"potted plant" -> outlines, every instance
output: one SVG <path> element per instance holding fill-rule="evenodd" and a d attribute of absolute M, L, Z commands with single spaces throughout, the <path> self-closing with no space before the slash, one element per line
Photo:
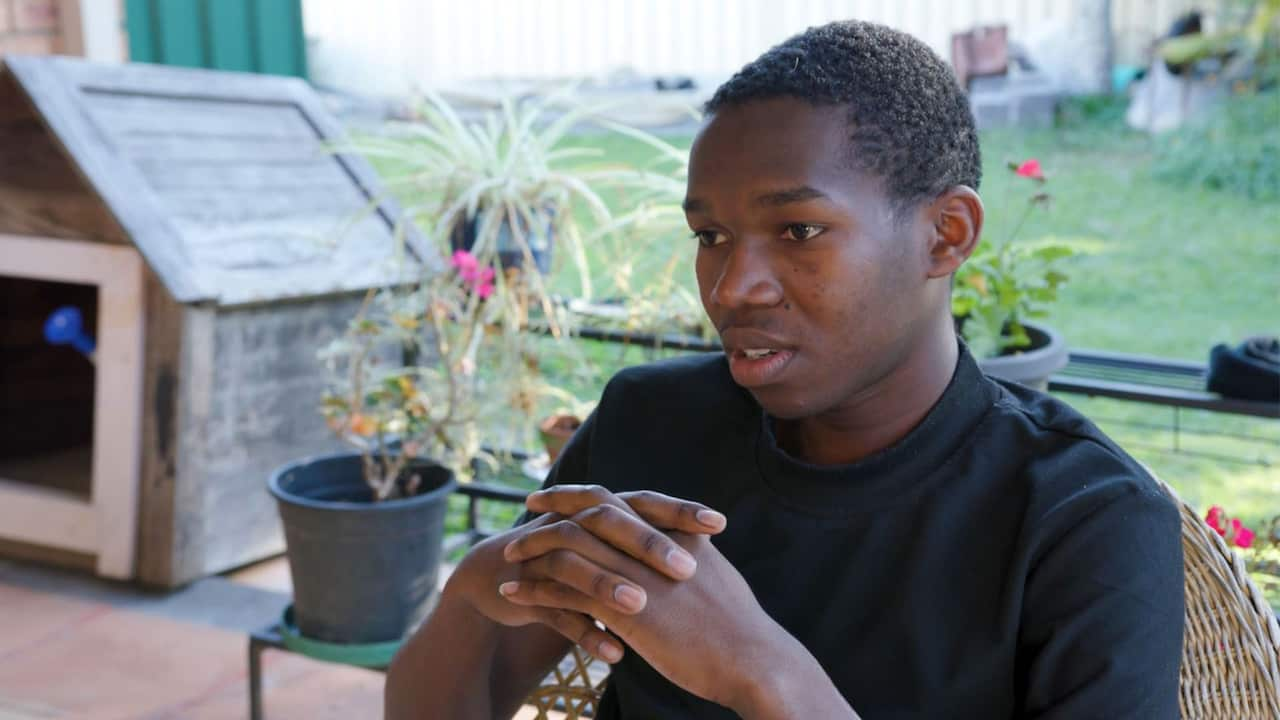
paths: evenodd
<path fill-rule="evenodd" d="M 277 471 L 268 481 L 282 517 L 294 590 L 293 617 L 299 634 L 309 639 L 346 645 L 396 642 L 426 614 L 435 591 L 447 497 L 479 451 L 476 419 L 483 408 L 486 388 L 475 367 L 487 345 L 502 353 L 502 337 L 485 331 L 496 322 L 502 309 L 489 301 L 494 292 L 494 276 L 461 255 L 447 271 L 434 274 L 413 287 L 371 291 L 347 332 L 319 353 L 332 374 L 321 408 L 330 426 L 351 451 L 293 462 Z"/>
<path fill-rule="evenodd" d="M 1050 327 L 1033 321 L 1046 315 L 1067 277 L 1059 268 L 1061 261 L 1073 255 L 1074 251 L 1066 245 L 1046 239 L 1030 242 L 1017 242 L 1018 233 L 1031 214 L 1049 204 L 1050 196 L 1041 188 L 1047 181 L 1038 161 L 1033 159 L 1022 163 L 1010 163 L 1009 167 L 1018 176 L 1036 184 L 1036 189 L 1028 197 L 1023 212 L 1009 237 L 1001 241 L 982 240 L 974 253 L 956 274 L 952 300 L 952 311 L 963 338 L 986 374 L 1042 390 L 1047 389 L 1049 376 L 1066 366 L 1068 359 L 1067 346 L 1060 335 Z"/>
<path fill-rule="evenodd" d="M 434 249 L 466 252 L 482 268 L 496 268 L 494 302 L 501 309 L 494 330 L 510 337 L 507 357 L 491 354 L 481 373 L 502 377 L 508 403 L 501 417 L 486 418 L 509 429 L 517 423 L 521 430 L 495 433 L 512 444 L 524 445 L 548 406 L 566 404 L 565 391 L 547 381 L 543 368 L 548 355 L 572 356 L 576 374 L 589 370 L 588 358 L 563 344 L 554 347 L 538 338 L 517 337 L 535 324 L 558 340 L 572 335 L 574 315 L 562 295 L 589 302 L 593 298 L 595 277 L 622 272 L 600 249 L 611 245 L 621 232 L 651 225 L 653 218 L 667 213 L 673 181 L 669 174 L 639 167 L 599 164 L 600 144 L 574 143 L 569 133 L 587 123 L 677 155 L 681 152 L 649 134 L 604 118 L 603 107 L 586 107 L 576 102 L 570 88 L 541 97 L 501 100 L 497 107 L 469 123 L 442 97 L 428 93 L 414 112 L 414 119 L 381 136 L 361 139 L 347 148 L 367 156 L 390 176 L 387 183 L 401 198 Z M 605 197 L 630 210 L 618 216 L 611 211 Z M 555 274 L 553 261 L 572 267 L 572 272 Z"/>
<path fill-rule="evenodd" d="M 359 139 L 335 150 L 365 154 L 378 165 L 427 240 L 413 251 L 428 269 L 416 284 L 372 292 L 347 333 L 320 353 L 334 375 L 321 407 L 331 427 L 351 448 L 350 452 L 299 461 L 280 469 L 269 481 L 282 515 L 295 592 L 292 614 L 301 637 L 339 644 L 395 643 L 426 613 L 434 596 L 447 496 L 458 480 L 466 481 L 475 461 L 487 457 L 481 445 L 521 445 L 503 431 L 514 423 L 531 435 L 536 415 L 551 404 L 579 408 L 571 394 L 546 379 L 543 364 L 555 360 L 580 372 L 589 365 L 567 344 L 570 315 L 550 289 L 551 243 L 575 266 L 579 297 L 590 298 L 592 289 L 585 245 L 623 227 L 635 227 L 649 210 L 639 201 L 629 214 L 615 218 L 599 193 L 604 191 L 646 196 L 668 179 L 639 169 L 583 165 L 600 150 L 566 144 L 566 133 L 592 116 L 589 110 L 565 107 L 567 94 L 520 103 L 509 100 L 477 122 L 464 122 L 444 100 L 429 95 L 416 122 L 399 124 L 384 135 Z M 537 332 L 535 325 L 550 331 L 552 346 Z"/>

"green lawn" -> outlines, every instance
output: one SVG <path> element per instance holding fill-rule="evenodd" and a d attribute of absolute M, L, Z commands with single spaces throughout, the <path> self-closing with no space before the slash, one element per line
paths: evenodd
<path fill-rule="evenodd" d="M 1114 104 L 1093 117 L 1076 119 L 1051 130 L 986 132 L 982 136 L 985 171 L 982 193 L 987 209 L 986 233 L 995 238 L 1007 236 L 1025 201 L 1026 181 L 1007 171 L 1007 161 L 1038 157 L 1050 179 L 1046 187 L 1054 198 L 1046 211 L 1033 215 L 1020 232 L 1023 240 L 1049 235 L 1075 245 L 1080 254 L 1067 262 L 1071 279 L 1048 320 L 1077 347 L 1140 353 L 1204 361 L 1213 343 L 1238 341 L 1251 333 L 1280 333 L 1280 242 L 1276 242 L 1280 206 L 1195 187 L 1179 187 L 1152 178 L 1153 143 L 1145 136 L 1124 130 Z M 1180 411 L 1178 447 L 1196 454 L 1173 452 L 1172 409 L 1064 395 L 1197 507 L 1219 504 L 1250 522 L 1280 513 L 1280 422 L 1248 419 L 1202 412 Z M 574 141 L 603 148 L 608 161 L 643 164 L 652 152 L 632 140 L 614 137 L 579 137 Z M 595 345 L 581 349 L 607 373 L 613 369 L 650 357 L 640 351 Z M 692 289 L 693 242 L 678 234 L 653 250 L 665 259 L 669 253 L 684 254 L 684 283 Z M 568 383 L 585 396 L 598 392 L 589 380 Z M 1253 440 L 1199 434 L 1204 430 L 1260 438 Z M 689 137 L 669 140 L 686 147 Z M 562 289 L 574 285 L 562 276 Z"/>
<path fill-rule="evenodd" d="M 987 132 L 981 135 L 986 168 L 982 192 L 987 209 L 987 233 L 994 238 L 1006 235 L 1025 203 L 1026 181 L 1012 176 L 1005 162 L 1038 157 L 1048 177 L 1052 203 L 1023 226 L 1023 240 L 1050 235 L 1074 245 L 1080 253 L 1066 267 L 1071 277 L 1049 319 L 1075 347 L 1124 351 L 1203 361 L 1215 342 L 1235 342 L 1254 333 L 1280 334 L 1280 206 L 1189 186 L 1172 185 L 1152 177 L 1154 145 L 1149 138 L 1123 129 L 1116 104 L 1077 104 L 1068 109 L 1076 119 L 1051 130 Z M 1218 503 L 1251 524 L 1280 513 L 1280 423 L 1183 410 L 1178 446 L 1196 454 L 1173 452 L 1172 410 L 1155 406 L 1064 396 L 1200 509 Z M 580 357 L 543 359 L 543 369 L 585 400 L 596 397 L 606 377 L 620 367 L 655 357 L 638 349 L 583 342 L 571 347 Z M 695 242 L 674 229 L 669 237 L 636 238 L 646 249 L 635 275 L 641 278 L 669 260 L 681 267 L 677 275 L 685 287 L 693 290 L 692 263 Z M 571 143 L 602 148 L 605 163 L 648 164 L 654 152 L 635 141 L 614 136 L 588 135 L 571 138 Z M 556 290 L 570 294 L 578 289 L 570 268 L 562 265 L 552 283 Z M 590 259 L 597 276 L 619 257 L 614 251 L 595 251 Z M 626 198 L 608 197 L 618 210 L 627 206 Z M 597 294 L 608 295 L 608 282 L 600 282 Z M 1201 434 L 1204 430 L 1254 439 Z M 668 140 L 687 147 L 688 137 Z M 513 513 L 499 510 L 501 523 Z"/>

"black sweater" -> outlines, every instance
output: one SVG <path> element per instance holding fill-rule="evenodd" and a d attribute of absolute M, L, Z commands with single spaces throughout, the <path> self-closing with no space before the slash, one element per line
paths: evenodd
<path fill-rule="evenodd" d="M 743 575 L 766 612 L 807 647 L 862 718 L 1176 718 L 1184 607 L 1179 513 L 1144 470 L 1076 411 L 1049 396 L 987 379 L 963 350 L 954 378 L 923 422 L 897 444 L 851 466 L 808 466 L 777 448 L 770 421 L 750 395 L 733 382 L 722 355 L 693 356 L 626 370 L 610 381 L 597 410 L 569 444 L 547 483 L 596 483 L 615 491 L 650 489 L 703 503 L 728 515 L 728 529 L 712 541 Z M 732 718 L 734 714 L 676 688 L 630 650 L 611 675 L 600 718 Z"/>

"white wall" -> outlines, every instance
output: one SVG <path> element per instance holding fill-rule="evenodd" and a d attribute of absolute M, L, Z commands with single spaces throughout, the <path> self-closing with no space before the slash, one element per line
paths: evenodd
<path fill-rule="evenodd" d="M 312 48 L 312 73 L 317 82 L 364 93 L 399 93 L 414 87 L 456 86 L 472 78 L 545 78 L 599 75 L 626 66 L 642 74 L 683 74 L 722 79 L 772 45 L 809 26 L 847 17 L 883 22 L 918 36 L 947 58 L 950 34 L 982 23 L 1009 23 L 1013 39 L 1058 36 L 1051 43 L 1060 53 L 1069 48 L 1077 0 L 363 0 L 304 0 L 304 23 Z M 1176 14 L 1194 5 L 1211 6 L 1217 2 L 1186 0 L 1112 0 L 1111 14 L 1118 61 L 1135 61 L 1150 40 L 1163 32 Z"/>

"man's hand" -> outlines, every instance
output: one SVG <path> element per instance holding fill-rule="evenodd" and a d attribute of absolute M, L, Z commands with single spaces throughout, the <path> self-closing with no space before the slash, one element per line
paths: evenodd
<path fill-rule="evenodd" d="M 553 512 L 476 545 L 451 576 L 445 594 L 461 598 L 483 616 L 505 626 L 516 627 L 538 623 L 544 624 L 605 662 L 617 662 L 623 654 L 620 642 L 598 627 L 590 616 L 564 609 L 516 605 L 503 600 L 495 590 L 501 583 L 518 579 L 520 568 L 503 560 L 503 549 L 535 532 L 570 535 L 582 529 Z M 696 565 L 689 553 L 655 528 L 693 533 L 713 534 L 724 530 L 725 517 L 700 504 L 671 498 L 655 493 L 638 493 L 626 498 L 609 495 L 609 510 L 596 513 L 605 523 L 595 526 L 615 544 L 608 551 L 617 554 L 619 548 L 644 562 L 647 566 L 677 581 L 693 574 Z M 620 613 L 636 613 L 644 607 L 645 591 L 630 579 L 576 556 L 558 555 L 548 560 L 574 579 L 583 590 Z M 608 493 L 602 489 L 594 489 L 596 499 Z M 537 500 L 529 508 L 541 513 Z"/>
<path fill-rule="evenodd" d="M 634 495 L 611 496 L 595 488 L 561 486 L 529 496 L 528 508 L 569 518 L 534 530 L 507 544 L 505 558 L 521 567 L 520 579 L 505 582 L 499 590 L 514 605 L 559 610 L 599 619 L 668 680 L 694 694 L 750 716 L 773 717 L 771 712 L 762 709 L 797 691 L 827 693 L 825 711 L 838 706 L 846 717 L 854 716 L 806 649 L 766 614 L 740 574 L 705 536 L 678 532 L 664 533 L 626 521 L 620 505 L 633 503 Z M 597 591 L 596 583 L 598 578 L 624 578 L 643 592 L 642 601 L 624 610 Z M 653 569 L 680 557 L 678 548 L 689 552 L 698 570 L 683 577 Z M 781 687 L 778 683 L 789 683 L 802 676 L 811 688 Z M 799 676 L 788 671 L 801 668 Z"/>

